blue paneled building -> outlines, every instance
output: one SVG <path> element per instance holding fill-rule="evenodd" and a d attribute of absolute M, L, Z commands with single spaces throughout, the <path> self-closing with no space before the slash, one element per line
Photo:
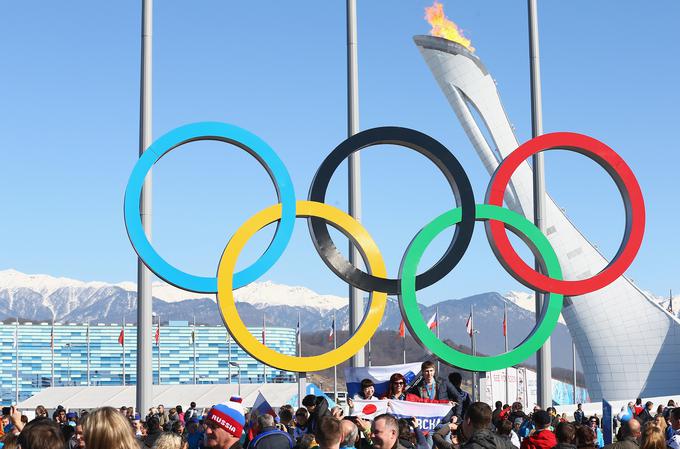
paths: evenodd
<path fill-rule="evenodd" d="M 137 330 L 135 325 L 126 325 L 124 335 L 125 357 L 120 343 L 122 326 L 106 324 L 55 324 L 53 328 L 51 323 L 31 324 L 0 324 L 0 399 L 4 404 L 15 400 L 17 355 L 19 364 L 19 399 L 24 400 L 42 389 L 50 386 L 87 385 L 123 385 L 123 370 L 126 386 L 136 383 L 136 352 Z M 152 367 L 154 383 L 159 381 L 159 346 L 160 352 L 160 383 L 165 384 L 184 384 L 237 383 L 240 377 L 241 383 L 258 382 L 272 382 L 295 382 L 294 374 L 264 366 L 249 356 L 231 339 L 223 326 L 193 326 L 185 322 L 171 322 L 160 327 L 159 345 L 155 344 L 156 326 L 149 338 L 154 342 Z M 266 327 L 266 341 L 268 346 L 282 353 L 292 355 L 296 353 L 295 329 Z M 263 328 L 248 328 L 254 336 L 260 336 Z M 18 347 L 14 342 L 18 334 Z M 230 360 L 239 366 L 230 365 Z"/>

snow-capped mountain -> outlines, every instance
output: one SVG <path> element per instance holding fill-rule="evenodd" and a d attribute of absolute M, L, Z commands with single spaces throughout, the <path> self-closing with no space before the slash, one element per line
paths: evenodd
<path fill-rule="evenodd" d="M 88 282 L 45 275 L 31 275 L 12 270 L 0 271 L 0 320 L 17 318 L 34 321 L 85 322 L 121 323 L 124 317 L 128 323 L 136 322 L 136 285 L 131 282 L 113 284 L 102 282 Z M 447 299 L 429 306 L 421 306 L 423 317 L 428 320 L 438 307 L 440 319 L 439 327 L 442 339 L 448 339 L 459 344 L 470 344 L 465 325 L 471 305 L 475 305 L 475 324 L 479 332 L 477 340 L 479 352 L 490 354 L 499 353 L 503 350 L 502 324 L 504 307 L 508 308 L 508 334 L 511 347 L 521 342 L 529 333 L 534 325 L 534 304 L 533 293 L 512 291 L 504 295 L 490 292 L 459 299 Z M 237 307 L 246 326 L 260 326 L 264 317 L 268 326 L 295 327 L 300 316 L 303 332 L 329 331 L 331 324 L 331 311 L 336 311 L 338 330 L 348 328 L 347 298 L 329 295 L 320 295 L 304 287 L 287 286 L 268 282 L 257 282 L 236 291 Z M 163 322 L 170 320 L 191 321 L 194 316 L 197 323 L 212 325 L 223 324 L 214 295 L 189 293 L 161 282 L 153 284 L 153 310 L 160 315 Z M 571 366 L 571 337 L 563 322 L 558 324 L 552 338 L 554 365 L 566 368 Z M 390 297 L 380 331 L 396 331 L 402 318 L 396 299 Z M 680 297 L 673 304 L 680 309 Z"/>
<path fill-rule="evenodd" d="M 534 292 L 510 291 L 503 296 L 514 304 L 522 308 L 531 312 L 535 313 L 535 296 Z M 560 314 L 559 321 L 560 323 L 565 324 L 564 318 Z"/>

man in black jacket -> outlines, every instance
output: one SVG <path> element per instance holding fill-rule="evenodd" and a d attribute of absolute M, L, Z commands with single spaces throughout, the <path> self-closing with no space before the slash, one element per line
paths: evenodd
<path fill-rule="evenodd" d="M 462 449 L 515 449 L 509 439 L 504 439 L 490 431 L 492 410 L 486 403 L 476 402 L 469 406 L 464 420 L 462 426 L 462 434 L 466 441 L 459 447 Z"/>
<path fill-rule="evenodd" d="M 462 406 L 458 392 L 454 386 L 449 382 L 435 376 L 435 364 L 429 360 L 422 363 L 421 368 L 422 379 L 416 384 L 409 389 L 409 393 L 417 395 L 421 398 L 433 400 L 447 400 L 454 403 L 452 411 L 444 422 L 449 422 L 452 415 L 461 417 Z"/>

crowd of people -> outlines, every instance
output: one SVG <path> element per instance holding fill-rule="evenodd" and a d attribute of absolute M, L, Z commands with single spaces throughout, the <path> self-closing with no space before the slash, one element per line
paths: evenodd
<path fill-rule="evenodd" d="M 423 362 L 421 379 L 409 388 L 402 374 L 391 375 L 387 393 L 376 398 L 375 385 L 368 379 L 362 382 L 360 392 L 347 402 L 351 410 L 356 400 L 388 399 L 451 405 L 450 411 L 432 431 L 421 429 L 419 419 L 398 417 L 386 412 L 375 417 L 345 416 L 342 407 L 330 407 L 324 396 L 307 395 L 299 409 L 285 403 L 276 413 L 260 413 L 256 410 L 246 411 L 237 396 L 200 412 L 193 401 L 185 412 L 181 406 L 166 409 L 162 405 L 152 408 L 143 419 L 130 408 L 104 407 L 80 414 L 58 407 L 50 418 L 45 407 L 39 406 L 35 411 L 35 419 L 29 420 L 13 407 L 3 410 L 3 449 L 235 449 L 595 449 L 680 449 L 680 409 L 672 401 L 654 411 L 651 401 L 642 406 L 641 399 L 624 407 L 616 419 L 619 424 L 615 443 L 605 447 L 599 416 L 586 416 L 580 404 L 571 419 L 564 414 L 560 415 L 551 407 L 546 410 L 535 407 L 529 415 L 518 401 L 511 406 L 497 401 L 494 411 L 486 402 L 472 402 L 469 394 L 462 389 L 460 374 L 454 373 L 446 380 L 436 377 L 433 362 Z"/>

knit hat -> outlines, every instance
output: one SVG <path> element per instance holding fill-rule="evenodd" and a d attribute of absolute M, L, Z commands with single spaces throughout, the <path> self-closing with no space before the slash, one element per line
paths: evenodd
<path fill-rule="evenodd" d="M 208 414 L 207 419 L 216 423 L 220 427 L 235 437 L 240 439 L 245 423 L 244 410 L 242 405 L 237 402 L 230 401 L 213 406 Z"/>

